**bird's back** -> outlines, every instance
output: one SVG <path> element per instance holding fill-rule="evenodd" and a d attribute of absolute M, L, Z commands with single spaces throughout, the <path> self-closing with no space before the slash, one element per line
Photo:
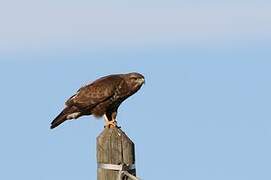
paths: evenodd
<path fill-rule="evenodd" d="M 69 106 L 74 106 L 72 105 L 79 106 L 88 106 L 93 105 L 106 99 L 113 95 L 118 85 L 121 83 L 122 79 L 119 75 L 109 75 L 111 76 L 106 76 L 99 79 L 89 84 L 82 87 L 78 90 L 76 94 L 71 97 L 66 101 L 66 105 Z"/>

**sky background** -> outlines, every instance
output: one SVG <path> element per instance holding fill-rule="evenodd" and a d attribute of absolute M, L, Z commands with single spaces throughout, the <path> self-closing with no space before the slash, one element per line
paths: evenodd
<path fill-rule="evenodd" d="M 143 179 L 228 180 L 240 180 L 271 179 L 271 116 L 270 112 L 271 106 L 271 5 L 270 1 L 192 1 L 84 1 L 56 1 L 13 0 L 0 3 L 0 80 L 1 84 L 0 169 L 0 179 L 13 180 L 21 179 L 34 180 L 71 180 L 78 179 L 83 180 L 96 179 L 96 138 L 103 129 L 103 121 L 90 117 L 83 117 L 78 120 L 67 122 L 53 130 L 49 129 L 50 123 L 62 109 L 67 98 L 74 94 L 79 87 L 104 75 L 136 71 L 145 75 L 146 83 L 138 93 L 130 98 L 121 105 L 118 116 L 119 123 L 136 145 L 136 159 L 137 175 Z"/>

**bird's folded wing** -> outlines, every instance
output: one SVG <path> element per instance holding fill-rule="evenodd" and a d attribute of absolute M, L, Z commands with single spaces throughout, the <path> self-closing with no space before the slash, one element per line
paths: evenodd
<path fill-rule="evenodd" d="M 76 94 L 71 97 L 66 101 L 66 105 L 68 106 L 72 106 L 87 107 L 94 106 L 110 98 L 114 95 L 116 89 L 120 83 L 121 79 L 117 77 L 111 76 L 113 77 L 106 77 L 108 78 L 98 80 L 88 85 L 84 86 L 78 90 Z"/>

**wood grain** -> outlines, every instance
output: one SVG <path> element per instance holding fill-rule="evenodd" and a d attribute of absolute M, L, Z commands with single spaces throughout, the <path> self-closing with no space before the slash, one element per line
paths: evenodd
<path fill-rule="evenodd" d="M 97 137 L 97 163 L 112 164 L 128 164 L 130 165 L 135 163 L 135 155 L 134 144 L 130 139 L 121 129 L 115 127 L 113 128 L 105 128 L 101 134 Z M 118 175 L 118 171 L 110 170 L 109 170 L 98 168 L 97 173 L 97 180 L 117 180 Z M 131 170 L 128 172 L 136 176 L 136 170 L 134 169 L 135 170 Z M 125 177 L 122 179 L 129 180 L 129 178 Z"/>

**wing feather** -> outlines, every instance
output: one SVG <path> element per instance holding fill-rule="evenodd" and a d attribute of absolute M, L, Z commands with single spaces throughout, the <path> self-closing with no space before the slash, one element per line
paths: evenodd
<path fill-rule="evenodd" d="M 102 102 L 108 99 L 114 95 L 116 89 L 121 82 L 123 80 L 117 75 L 110 75 L 112 76 L 107 76 L 103 78 L 97 80 L 92 83 L 82 87 L 78 90 L 76 94 L 71 97 L 66 101 L 66 105 L 69 106 L 76 106 L 80 108 L 88 108 L 93 106 L 93 107 Z"/>

